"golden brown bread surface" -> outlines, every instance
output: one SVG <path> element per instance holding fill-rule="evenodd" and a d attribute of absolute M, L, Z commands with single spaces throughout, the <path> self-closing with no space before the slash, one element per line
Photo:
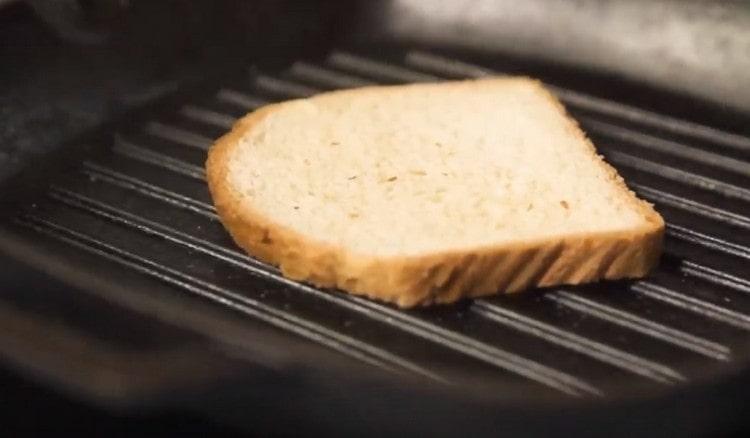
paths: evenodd
<path fill-rule="evenodd" d="M 627 188 L 615 170 L 597 156 L 594 147 L 556 99 L 535 81 L 522 79 L 497 79 L 393 87 L 373 87 L 329 93 L 308 99 L 317 107 L 324 107 L 328 99 L 355 101 L 365 95 L 372 95 L 419 92 L 442 93 L 442 87 L 486 88 L 486 92 L 504 93 L 517 87 L 528 88 L 559 114 L 564 131 L 576 140 L 588 154 L 596 158 L 592 162 L 615 189 L 619 201 L 630 207 L 640 218 L 635 224 L 621 229 L 581 231 L 526 237 L 461 248 L 450 248 L 420 253 L 366 253 L 319 235 L 311 235 L 261 210 L 237 183 L 231 165 L 239 149 L 243 154 L 254 153 L 243 140 L 257 131 L 279 128 L 265 122 L 269 115 L 287 112 L 288 102 L 263 107 L 238 121 L 230 133 L 219 139 L 212 148 L 206 165 L 209 189 L 222 222 L 237 244 L 254 257 L 279 267 L 286 277 L 324 287 L 335 287 L 356 294 L 393 303 L 403 307 L 436 303 L 450 303 L 465 297 L 474 297 L 503 292 L 512 293 L 535 287 L 582 283 L 602 279 L 643 277 L 657 264 L 661 252 L 664 227 L 663 219 L 649 204 L 636 198 Z M 561 200 L 565 209 L 577 207 Z"/>

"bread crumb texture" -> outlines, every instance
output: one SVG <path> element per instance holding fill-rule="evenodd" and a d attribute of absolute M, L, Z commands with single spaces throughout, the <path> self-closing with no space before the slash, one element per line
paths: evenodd
<path fill-rule="evenodd" d="M 210 151 L 207 167 L 209 187 L 221 220 L 239 246 L 257 258 L 280 267 L 285 276 L 323 287 L 333 287 L 408 307 L 531 288 L 646 275 L 657 262 L 661 251 L 664 222 L 649 204 L 636 198 L 613 168 L 606 164 L 560 103 L 539 82 L 526 78 L 502 78 L 466 81 L 365 88 L 327 93 L 264 107 L 241 119 Z"/>

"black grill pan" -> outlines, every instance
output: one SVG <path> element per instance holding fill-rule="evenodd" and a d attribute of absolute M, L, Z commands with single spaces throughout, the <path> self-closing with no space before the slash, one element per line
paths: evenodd
<path fill-rule="evenodd" d="M 13 362 L 66 389 L 123 407 L 176 399 L 203 408 L 222 406 L 222 412 L 237 419 L 261 393 L 300 398 L 295 408 L 320 417 L 309 396 L 327 397 L 333 408 L 351 400 L 330 388 L 339 384 L 375 398 L 361 404 L 377 410 L 367 421 L 394 428 L 405 419 L 387 410 L 419 405 L 413 415 L 426 417 L 458 401 L 482 432 L 498 418 L 488 406 L 502 406 L 515 420 L 508 427 L 522 427 L 529 412 L 543 413 L 561 427 L 577 428 L 572 412 L 619 412 L 637 415 L 633 409 L 661 406 L 681 394 L 685 402 L 721 400 L 717 394 L 688 398 L 690 391 L 716 390 L 726 379 L 743 377 L 750 353 L 750 145 L 744 115 L 723 116 L 729 129 L 714 128 L 716 116 L 696 103 L 688 118 L 669 115 L 664 102 L 644 107 L 565 86 L 540 73 L 604 155 L 637 194 L 653 203 L 668 222 L 665 253 L 659 269 L 647 279 L 631 282 L 611 282 L 466 301 L 456 305 L 406 311 L 334 291 L 324 291 L 284 279 L 277 270 L 245 255 L 234 246 L 218 221 L 205 185 L 203 164 L 208 146 L 243 114 L 268 102 L 310 95 L 325 90 L 374 84 L 443 80 L 501 74 L 508 61 L 456 56 L 419 49 L 333 51 L 326 58 L 294 61 L 282 70 L 252 68 L 232 80 L 180 95 L 78 143 L 4 188 L 1 249 L 9 267 L 1 283 L 13 286 L 3 294 L 0 310 L 16 329 L 3 334 L 2 353 Z M 701 417 L 681 416 L 682 426 L 724 421 L 714 417 L 739 413 L 715 404 Z M 251 386 L 257 392 L 234 391 L 230 408 L 211 397 Z M 35 352 L 12 342 L 19 332 L 33 339 Z M 114 367 L 111 380 L 86 378 Z M 65 339 L 44 339 L 58 326 Z M 654 90 L 639 89 L 653 102 Z M 344 426 L 344 420 L 329 417 L 330 423 Z M 285 403 L 265 403 L 283 411 Z M 712 124 L 701 123 L 701 110 Z"/>

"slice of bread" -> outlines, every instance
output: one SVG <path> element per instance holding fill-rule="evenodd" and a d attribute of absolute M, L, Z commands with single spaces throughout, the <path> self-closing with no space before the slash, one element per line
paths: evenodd
<path fill-rule="evenodd" d="M 630 192 L 614 169 L 607 165 L 558 101 L 539 82 L 526 78 L 498 78 L 444 83 L 365 88 L 333 92 L 263 107 L 240 120 L 211 150 L 207 164 L 208 183 L 220 218 L 238 245 L 257 258 L 280 267 L 285 276 L 324 287 L 333 287 L 408 307 L 536 287 L 643 276 L 657 263 L 661 251 L 664 223 L 660 215 Z"/>

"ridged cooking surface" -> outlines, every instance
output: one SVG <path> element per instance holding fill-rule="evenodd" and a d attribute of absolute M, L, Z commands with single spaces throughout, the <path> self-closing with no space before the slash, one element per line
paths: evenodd
<path fill-rule="evenodd" d="M 737 135 L 568 90 L 552 87 L 600 150 L 640 196 L 654 203 L 667 222 L 666 250 L 659 270 L 647 279 L 635 282 L 613 282 L 506 297 L 494 297 L 447 307 L 403 311 L 384 304 L 336 292 L 324 291 L 284 279 L 278 271 L 245 255 L 233 245 L 218 220 L 205 184 L 203 165 L 209 145 L 241 115 L 267 102 L 310 95 L 322 90 L 376 84 L 477 77 L 500 73 L 428 52 L 409 51 L 397 63 L 336 51 L 317 64 L 299 62 L 277 75 L 249 73 L 246 86 L 219 88 L 211 99 L 194 102 L 169 115 L 116 135 L 111 154 L 84 162 L 78 172 L 55 181 L 44 201 L 37 202 L 18 220 L 18 224 L 184 290 L 374 366 L 415 375 L 443 384 L 483 375 L 497 385 L 526 383 L 531 391 L 549 390 L 575 396 L 607 397 L 710 378 L 745 364 L 750 354 L 750 232 L 750 139 Z"/>

